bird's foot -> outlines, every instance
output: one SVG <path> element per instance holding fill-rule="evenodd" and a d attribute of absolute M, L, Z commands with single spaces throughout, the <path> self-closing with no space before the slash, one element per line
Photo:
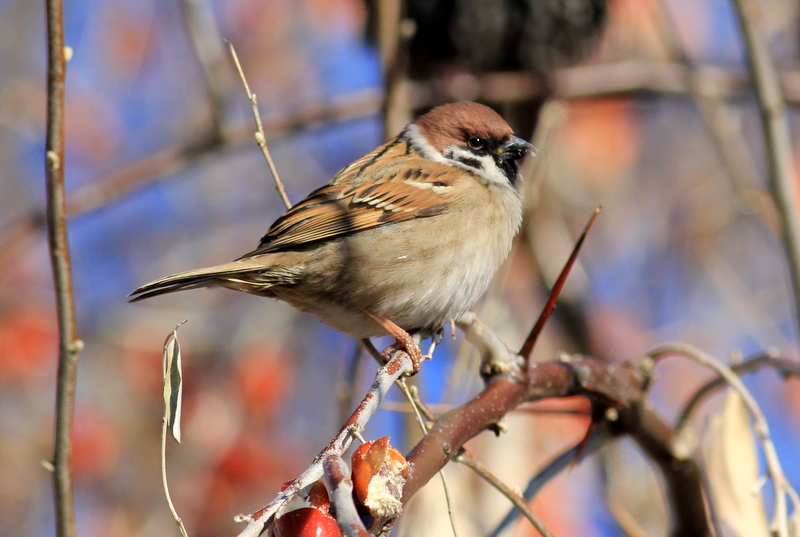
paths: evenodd
<path fill-rule="evenodd" d="M 390 320 L 378 314 L 367 311 L 366 314 L 385 329 L 390 335 L 396 338 L 396 342 L 385 349 L 380 353 L 381 358 L 387 363 L 393 353 L 398 350 L 403 350 L 408 354 L 412 362 L 412 368 L 411 375 L 416 375 L 419 371 L 423 356 L 418 343 L 413 336 Z"/>

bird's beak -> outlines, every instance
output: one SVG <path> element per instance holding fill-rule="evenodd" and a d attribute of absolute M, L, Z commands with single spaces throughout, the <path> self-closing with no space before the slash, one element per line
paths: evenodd
<path fill-rule="evenodd" d="M 512 134 L 508 139 L 499 146 L 497 150 L 499 158 L 503 160 L 518 160 L 524 157 L 532 147 L 532 145 L 526 141 Z"/>

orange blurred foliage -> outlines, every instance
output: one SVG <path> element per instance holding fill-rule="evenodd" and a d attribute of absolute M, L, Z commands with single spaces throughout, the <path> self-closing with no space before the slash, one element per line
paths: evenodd
<path fill-rule="evenodd" d="M 96 408 L 89 409 L 79 409 L 75 416 L 73 432 L 73 440 L 72 463 L 76 478 L 100 478 L 114 470 L 119 461 L 121 441 L 117 422 L 112 419 Z"/>
<path fill-rule="evenodd" d="M 236 376 L 237 382 L 244 406 L 248 414 L 263 418 L 276 412 L 284 399 L 292 383 L 292 372 L 291 363 L 288 358 L 269 349 L 254 347 L 245 350 L 238 359 Z"/>
<path fill-rule="evenodd" d="M 630 101 L 623 99 L 608 98 L 570 103 L 568 120 L 562 130 L 560 138 L 565 147 L 565 152 L 570 155 L 570 163 L 574 168 L 575 175 L 582 178 L 586 184 L 598 190 L 613 187 L 633 165 L 639 152 L 639 132 L 638 124 L 630 109 Z"/>
<path fill-rule="evenodd" d="M 7 311 L 0 315 L 0 351 L 3 355 L 0 359 L 0 382 L 19 383 L 31 383 L 55 369 L 58 346 L 54 315 L 52 311 L 30 306 L 23 306 L 13 311 Z"/>

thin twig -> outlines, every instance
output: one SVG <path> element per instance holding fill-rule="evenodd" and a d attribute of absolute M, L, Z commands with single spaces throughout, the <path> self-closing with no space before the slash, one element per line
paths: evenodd
<path fill-rule="evenodd" d="M 165 415 L 162 419 L 161 448 L 161 467 L 162 487 L 164 491 L 168 507 L 172 516 L 178 527 L 182 537 L 188 537 L 188 535 L 183 522 L 181 518 L 178 514 L 173 504 L 169 490 L 166 469 L 166 450 L 168 423 L 167 417 Z"/>
<path fill-rule="evenodd" d="M 609 439 L 614 438 L 607 427 L 598 427 L 587 443 L 582 442 L 557 456 L 552 460 L 529 481 L 522 495 L 525 507 L 529 504 L 540 490 L 552 479 L 566 469 L 603 446 Z M 521 514 L 526 514 L 521 510 L 513 508 L 487 537 L 499 537 L 514 523 Z"/>
<path fill-rule="evenodd" d="M 404 394 L 412 408 L 416 421 L 424 436 L 428 431 L 428 427 L 423 416 L 425 413 L 426 419 L 430 419 L 434 416 L 426 407 L 419 397 L 417 389 L 411 390 L 408 386 L 404 378 L 400 378 L 396 383 Z M 452 505 L 450 492 L 447 479 L 442 468 L 438 473 L 441 481 L 446 503 L 448 518 L 454 537 L 458 537 Z"/>
<path fill-rule="evenodd" d="M 754 372 L 767 367 L 774 369 L 785 377 L 793 376 L 800 377 L 800 362 L 780 357 L 774 354 L 765 354 L 750 359 L 738 364 L 731 366 L 731 370 L 738 375 Z M 687 425 L 695 409 L 703 400 L 717 389 L 727 384 L 724 378 L 720 376 L 708 382 L 696 391 L 684 405 L 676 422 L 675 428 L 679 431 Z"/>
<path fill-rule="evenodd" d="M 769 181 L 770 190 L 780 218 L 782 236 L 791 278 L 795 309 L 795 322 L 800 324 L 800 212 L 797 205 L 799 195 L 793 157 L 793 149 L 785 102 L 783 98 L 777 72 L 762 38 L 759 34 L 758 21 L 761 17 L 757 0 L 735 0 L 737 19 L 744 38 L 749 66 L 756 92 L 762 120 L 769 173 Z M 800 334 L 800 325 L 795 326 Z"/>
<path fill-rule="evenodd" d="M 529 508 L 526 501 L 517 493 L 504 483 L 473 456 L 469 453 L 462 449 L 460 453 L 453 459 L 471 469 L 493 487 L 504 495 L 529 521 L 543 537 L 553 537 L 553 535 L 546 527 L 543 523 Z"/>
<path fill-rule="evenodd" d="M 458 532 L 455 523 L 454 513 L 453 512 L 451 498 L 447 480 L 442 469 L 438 473 L 439 477 L 440 477 L 445 497 L 446 506 L 448 517 L 452 532 L 454 537 L 458 537 Z"/>
<path fill-rule="evenodd" d="M 46 0 L 48 65 L 47 70 L 47 128 L 45 154 L 48 240 L 54 281 L 59 333 L 59 350 L 56 395 L 53 469 L 56 533 L 58 537 L 75 537 L 75 519 L 71 460 L 72 444 L 71 440 L 74 412 L 78 356 L 83 344 L 77 338 L 77 334 L 69 248 L 66 225 L 66 206 L 64 186 L 65 137 L 64 132 L 64 111 L 67 50 L 64 43 L 63 22 L 63 6 L 61 0 Z"/>
<path fill-rule="evenodd" d="M 772 525 L 779 537 L 789 537 L 788 521 L 787 495 L 791 498 L 796 509 L 800 508 L 800 499 L 786 478 L 770 435 L 769 426 L 758 404 L 752 395 L 739 378 L 729 367 L 699 349 L 687 344 L 673 343 L 657 347 L 646 355 L 655 360 L 668 355 L 682 355 L 716 371 L 741 397 L 753 420 L 755 434 L 761 445 L 767 469 L 773 483 L 775 504 Z"/>
<path fill-rule="evenodd" d="M 702 79 L 699 75 L 697 66 L 688 53 L 680 39 L 675 23 L 664 0 L 651 3 L 652 15 L 661 31 L 662 38 L 673 59 L 685 65 L 688 72 L 689 95 L 693 101 L 706 128 L 713 140 L 721 161 L 736 192 L 746 208 L 764 218 L 764 208 L 758 204 L 756 190 L 750 186 L 752 179 L 758 176 L 750 146 L 741 131 L 739 117 L 725 101 L 725 96 L 704 94 L 702 87 Z"/>
<path fill-rule="evenodd" d="M 543 536 L 547 537 L 551 535 L 541 521 L 528 507 L 526 502 L 507 485 L 489 471 L 466 448 L 462 447 L 460 452 L 452 459 L 472 470 L 487 483 L 509 499 Z M 433 421 L 435 416 L 429 407 L 420 400 L 416 391 L 403 386 L 405 395 L 409 400 L 424 433 L 428 433 L 428 428 L 422 419 L 422 415 L 428 420 Z M 449 496 L 443 472 L 439 471 L 442 479 L 449 508 Z M 454 523 L 451 512 L 451 525 L 455 533 Z M 473 321 L 478 321 L 476 316 L 470 312 Z M 470 326 L 475 327 L 474 322 Z"/>
<path fill-rule="evenodd" d="M 551 535 L 544 525 L 532 511 L 528 508 L 526 503 L 509 487 L 482 465 L 466 448 L 462 447 L 459 453 L 452 459 L 472 470 L 487 483 L 509 499 L 544 537 Z M 420 399 L 416 390 L 409 390 L 404 382 L 402 388 L 415 413 L 419 424 L 424 434 L 428 433 L 428 426 L 423 422 L 423 417 L 430 421 L 435 420 L 435 416 L 429 407 Z M 447 501 L 451 525 L 455 534 L 454 520 L 450 507 L 450 498 L 444 474 L 440 471 Z"/>
<path fill-rule="evenodd" d="M 272 175 L 275 183 L 275 187 L 287 209 L 292 206 L 279 175 L 268 147 L 258 108 L 256 95 L 251 92 L 234 47 L 232 43 L 226 41 L 250 102 L 252 111 L 257 128 L 255 135 L 255 139 L 264 157 Z"/>
<path fill-rule="evenodd" d="M 410 121 L 410 114 L 411 110 L 409 84 L 407 73 L 409 60 L 408 41 L 412 35 L 414 29 L 412 21 L 405 19 L 403 14 L 405 1 L 401 0 L 382 0 L 377 3 L 378 42 L 384 74 L 385 98 L 383 107 L 384 123 L 384 139 L 388 139 L 393 136 L 405 125 Z"/>

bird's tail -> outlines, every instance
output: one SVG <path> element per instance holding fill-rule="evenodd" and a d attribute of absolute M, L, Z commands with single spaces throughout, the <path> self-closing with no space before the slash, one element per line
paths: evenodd
<path fill-rule="evenodd" d="M 128 295 L 130 303 L 155 296 L 184 290 L 215 286 L 222 286 L 254 294 L 266 294 L 269 288 L 276 283 L 275 275 L 271 273 L 270 268 L 263 265 L 237 261 L 230 263 L 186 271 L 161 278 L 138 288 Z"/>

